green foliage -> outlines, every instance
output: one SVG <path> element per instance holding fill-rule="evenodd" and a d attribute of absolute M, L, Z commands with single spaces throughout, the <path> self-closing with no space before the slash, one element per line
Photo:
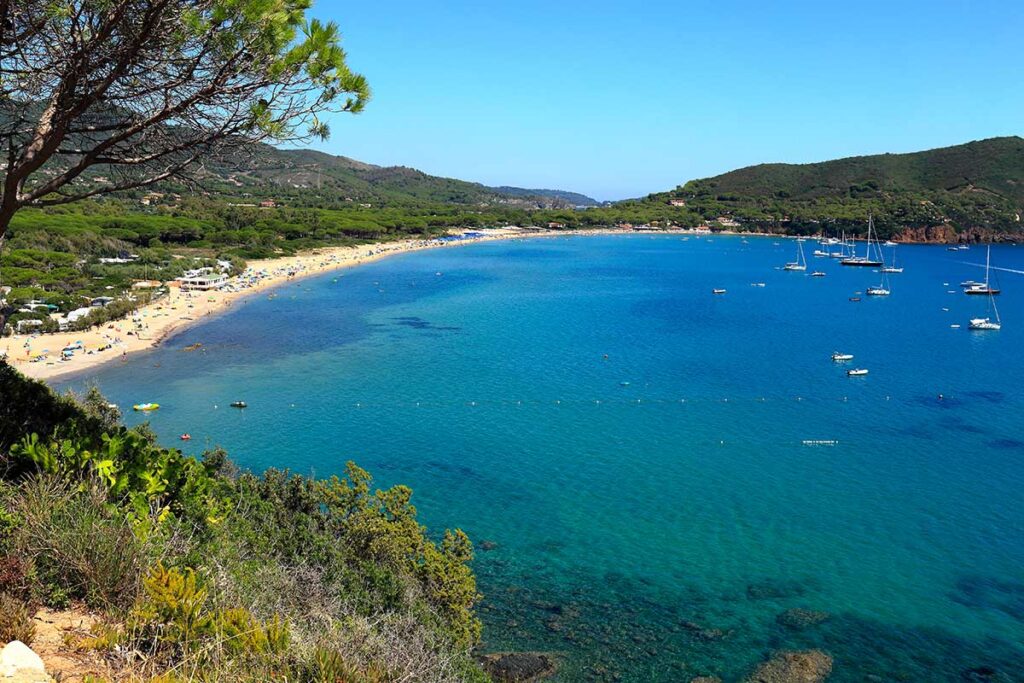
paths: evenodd
<path fill-rule="evenodd" d="M 822 232 L 860 235 L 866 230 L 867 216 L 872 213 L 882 238 L 896 235 L 906 228 L 926 228 L 949 225 L 959 230 L 973 229 L 993 233 L 1020 233 L 1024 201 L 1024 140 L 1018 137 L 997 138 L 923 152 L 856 157 L 812 164 L 764 164 L 736 170 L 716 177 L 691 181 L 670 193 L 651 195 L 644 203 L 648 205 L 664 204 L 670 198 L 686 198 L 688 207 L 709 219 L 724 215 L 737 219 L 748 229 L 810 234 Z"/>
<path fill-rule="evenodd" d="M 9 541 L 12 553 L 28 562 L 33 585 L 31 591 L 39 601 L 60 607 L 70 599 L 79 599 L 96 608 L 123 610 L 134 604 L 146 550 L 121 511 L 107 503 L 105 493 L 96 486 L 75 485 L 49 477 L 29 477 L 13 490 L 6 491 L 3 505 L 17 516 L 19 522 Z"/>
<path fill-rule="evenodd" d="M 271 470 L 260 476 L 236 471 L 222 451 L 212 451 L 199 461 L 157 445 L 151 435 L 114 424 L 101 395 L 93 391 L 85 407 L 36 389 L 41 386 L 15 374 L 0 374 L 1 387 L 36 403 L 6 412 L 12 423 L 0 425 L 11 440 L 0 485 L 0 556 L 24 559 L 24 566 L 11 567 L 9 586 L 48 604 L 63 604 L 74 599 L 128 618 L 119 626 L 100 628 L 89 646 L 148 652 L 151 674 L 176 669 L 199 671 L 208 680 L 262 681 L 279 674 L 291 680 L 384 681 L 416 661 L 417 679 L 442 681 L 484 680 L 468 652 L 479 640 L 480 626 L 472 610 L 479 598 L 469 565 L 473 547 L 461 531 L 446 532 L 436 543 L 418 521 L 407 486 L 375 491 L 368 473 L 349 462 L 345 477 L 319 480 Z"/>

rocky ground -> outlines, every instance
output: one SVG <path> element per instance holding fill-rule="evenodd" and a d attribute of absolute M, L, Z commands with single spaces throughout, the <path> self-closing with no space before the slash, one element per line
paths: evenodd
<path fill-rule="evenodd" d="M 6 644 L 0 654 L 0 683 L 51 683 L 56 680 L 62 683 L 80 683 L 86 676 L 105 677 L 110 673 L 104 662 L 93 653 L 76 649 L 72 644 L 80 638 L 89 635 L 91 627 L 96 623 L 96 617 L 82 610 L 57 610 L 41 609 L 34 617 L 35 634 L 30 647 L 18 641 Z"/>

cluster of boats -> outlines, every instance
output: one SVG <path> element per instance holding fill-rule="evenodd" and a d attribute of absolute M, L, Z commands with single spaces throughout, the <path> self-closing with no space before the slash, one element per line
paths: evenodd
<path fill-rule="evenodd" d="M 837 258 L 842 266 L 878 268 L 883 277 L 880 284 L 867 287 L 865 291 L 868 296 L 888 296 L 891 292 L 886 275 L 890 273 L 903 273 L 903 267 L 896 265 L 895 254 L 896 242 L 886 241 L 884 246 L 893 248 L 893 257 L 890 264 L 886 263 L 881 244 L 877 241 L 872 217 L 869 216 L 866 246 L 863 256 L 857 253 L 855 242 L 847 240 L 845 233 L 842 238 L 827 238 L 819 241 L 819 248 L 814 250 L 813 255 L 820 258 Z M 802 239 L 797 239 L 797 259 L 784 265 L 783 269 L 789 271 L 807 271 L 807 263 L 804 253 Z M 817 270 L 811 273 L 811 277 L 824 277 L 827 273 Z M 836 245 L 840 246 L 839 250 L 832 250 L 828 248 Z"/>
<path fill-rule="evenodd" d="M 857 253 L 856 243 L 847 240 L 845 232 L 841 238 L 825 238 L 818 242 L 819 247 L 812 252 L 815 257 L 837 258 L 842 266 L 877 268 L 881 276 L 881 283 L 867 287 L 863 292 L 868 296 L 887 296 L 892 293 L 887 274 L 904 273 L 904 267 L 897 265 L 895 251 L 896 243 L 888 240 L 882 244 L 878 241 L 873 219 L 869 215 L 866 245 L 863 255 Z M 1000 288 L 990 285 L 991 255 L 991 246 L 989 245 L 986 258 L 985 279 L 981 282 L 970 280 L 960 283 L 966 295 L 989 296 L 989 316 L 982 318 L 972 318 L 969 323 L 969 330 L 1001 330 L 1001 321 L 993 297 L 1000 293 Z M 797 259 L 783 265 L 783 270 L 802 272 L 808 269 L 803 247 L 804 240 L 797 239 Z M 892 259 L 887 263 L 882 246 L 892 248 Z M 952 251 L 961 251 L 969 249 L 966 244 L 947 248 Z M 814 277 L 825 277 L 825 272 L 817 270 L 810 274 Z M 852 371 L 847 374 L 868 374 L 864 371 Z M 860 301 L 860 296 L 852 296 L 849 301 Z M 838 250 L 829 248 L 839 246 Z"/>

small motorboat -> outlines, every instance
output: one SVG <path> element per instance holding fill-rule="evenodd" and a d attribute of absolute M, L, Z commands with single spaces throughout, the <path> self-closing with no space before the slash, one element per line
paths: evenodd
<path fill-rule="evenodd" d="M 244 401 L 236 401 L 231 403 L 230 402 L 230 406 L 236 408 L 243 408 L 241 409 L 247 408 L 247 403 Z"/>
<path fill-rule="evenodd" d="M 866 289 L 866 294 L 869 296 L 886 296 L 890 295 L 890 290 L 881 285 L 877 286 L 873 286 Z"/>
<path fill-rule="evenodd" d="M 764 282 L 754 282 L 756 283 L 751 283 L 751 286 L 756 287 L 760 287 L 762 288 L 766 286 Z"/>
<path fill-rule="evenodd" d="M 841 362 L 853 360 L 854 356 L 851 354 L 836 352 L 832 354 L 831 358 L 833 362 Z"/>
<path fill-rule="evenodd" d="M 868 374 L 870 372 L 866 369 L 862 368 L 854 368 L 856 369 L 851 369 L 847 371 L 847 376 L 863 376 Z"/>
<path fill-rule="evenodd" d="M 857 296 L 851 296 L 853 297 L 849 297 L 849 301 L 852 302 L 859 302 L 861 301 L 861 297 Z"/>
<path fill-rule="evenodd" d="M 150 402 L 146 403 L 137 404 L 133 405 L 133 410 L 142 412 L 153 411 L 159 409 L 159 404 Z"/>
<path fill-rule="evenodd" d="M 184 441 L 188 441 L 192 438 L 190 434 L 186 433 L 182 433 L 180 437 L 180 440 Z"/>
<path fill-rule="evenodd" d="M 813 277 L 823 277 L 827 274 L 826 273 L 821 271 L 815 271 L 811 273 L 812 278 Z"/>
<path fill-rule="evenodd" d="M 719 289 L 717 288 L 712 290 L 712 293 L 718 295 L 725 294 L 727 290 L 725 289 Z"/>

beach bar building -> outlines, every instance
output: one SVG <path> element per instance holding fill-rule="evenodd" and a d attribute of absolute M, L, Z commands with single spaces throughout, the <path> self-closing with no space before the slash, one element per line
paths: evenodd
<path fill-rule="evenodd" d="M 204 273 L 178 278 L 177 281 L 182 291 L 207 291 L 220 289 L 227 281 L 226 275 L 219 273 Z"/>

